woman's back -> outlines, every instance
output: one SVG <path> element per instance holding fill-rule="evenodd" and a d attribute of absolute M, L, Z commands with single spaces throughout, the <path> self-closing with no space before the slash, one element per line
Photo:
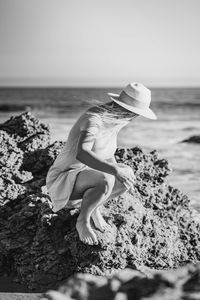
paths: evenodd
<path fill-rule="evenodd" d="M 82 114 L 72 127 L 70 131 L 66 142 L 63 148 L 60 153 L 57 157 L 53 164 L 50 168 L 48 172 L 48 173 L 55 172 L 62 172 L 70 168 L 75 168 L 79 167 L 83 165 L 81 162 L 76 159 L 77 149 L 78 142 L 80 134 L 82 130 L 87 129 L 90 133 L 95 134 L 100 127 L 102 126 L 102 122 L 101 117 L 97 114 L 90 111 L 86 111 L 86 112 Z"/>

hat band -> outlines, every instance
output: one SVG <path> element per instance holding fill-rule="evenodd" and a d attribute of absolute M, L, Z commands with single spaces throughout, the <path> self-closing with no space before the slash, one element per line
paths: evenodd
<path fill-rule="evenodd" d="M 149 108 L 148 103 L 143 102 L 136 100 L 138 99 L 133 98 L 127 94 L 126 93 L 125 91 L 122 91 L 119 97 L 119 100 L 124 103 L 131 106 L 142 109 L 146 109 Z"/>

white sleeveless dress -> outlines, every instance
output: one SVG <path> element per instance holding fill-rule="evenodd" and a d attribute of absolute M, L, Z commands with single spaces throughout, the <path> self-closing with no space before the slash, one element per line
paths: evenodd
<path fill-rule="evenodd" d="M 48 171 L 46 178 L 46 186 L 50 196 L 52 203 L 53 207 L 53 211 L 56 212 L 65 207 L 70 208 L 79 207 L 81 203 L 82 199 L 70 201 L 69 200 L 78 173 L 84 169 L 91 168 L 76 159 L 77 149 L 78 142 L 81 131 L 86 130 L 92 134 L 96 135 L 103 124 L 100 115 L 88 111 L 83 114 L 80 117 L 76 122 L 71 129 L 69 133 L 68 138 L 63 148 Z"/>

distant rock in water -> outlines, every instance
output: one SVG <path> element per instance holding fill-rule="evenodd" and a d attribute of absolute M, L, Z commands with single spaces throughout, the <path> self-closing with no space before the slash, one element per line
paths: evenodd
<path fill-rule="evenodd" d="M 107 222 L 111 225 L 111 230 L 103 234 L 94 228 L 100 242 L 96 247 L 83 244 L 79 239 L 75 226 L 77 217 L 79 213 L 79 209 L 63 209 L 56 213 L 52 212 L 52 205 L 45 184 L 45 178 L 48 170 L 64 145 L 63 141 L 50 144 L 50 136 L 49 127 L 41 122 L 29 113 L 24 113 L 12 118 L 0 125 L 0 234 L 0 274 L 12 275 L 14 280 L 25 284 L 31 289 L 57 288 L 61 280 L 66 279 L 76 273 L 89 273 L 95 275 L 108 275 L 128 267 L 140 270 L 147 268 L 162 269 L 176 268 L 189 262 L 195 263 L 200 260 L 200 220 L 196 211 L 191 208 L 189 199 L 177 189 L 168 185 L 166 179 L 170 171 L 167 160 L 158 157 L 156 150 L 146 154 L 139 148 L 125 149 L 117 149 L 115 156 L 118 162 L 130 165 L 134 170 L 136 177 L 136 182 L 132 194 L 127 193 L 108 202 L 102 207 L 102 212 Z"/>
<path fill-rule="evenodd" d="M 13 104 L 0 104 L 0 111 L 5 112 L 11 112 L 18 111 L 31 110 L 31 106 L 29 106 L 21 104 L 17 104 L 11 103 Z"/>
<path fill-rule="evenodd" d="M 196 144 L 200 143 L 200 135 L 194 135 L 196 136 L 191 136 L 191 137 L 182 141 L 182 143 L 198 143 Z"/>

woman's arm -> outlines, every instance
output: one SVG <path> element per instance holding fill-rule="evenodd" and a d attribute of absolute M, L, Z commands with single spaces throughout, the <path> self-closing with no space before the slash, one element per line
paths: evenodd
<path fill-rule="evenodd" d="M 90 134 L 90 133 L 85 130 L 82 130 L 79 139 L 77 152 L 76 159 L 94 169 L 104 172 L 114 175 L 116 174 L 116 165 L 115 167 L 116 162 L 109 162 L 103 159 L 102 159 L 91 150 L 94 144 L 95 140 L 95 135 Z"/>
<path fill-rule="evenodd" d="M 127 189 L 133 188 L 132 187 L 135 181 L 135 176 L 131 167 L 124 165 L 120 167 L 114 160 L 108 161 L 104 160 L 99 157 L 91 150 L 95 140 L 95 137 L 86 131 L 82 131 L 79 138 L 77 155 L 76 158 L 83 163 L 94 169 L 113 175 L 122 183 L 126 186 Z"/>
<path fill-rule="evenodd" d="M 109 157 L 109 162 L 116 164 L 117 164 L 117 162 L 115 158 L 115 156 L 114 156 L 110 158 Z"/>

